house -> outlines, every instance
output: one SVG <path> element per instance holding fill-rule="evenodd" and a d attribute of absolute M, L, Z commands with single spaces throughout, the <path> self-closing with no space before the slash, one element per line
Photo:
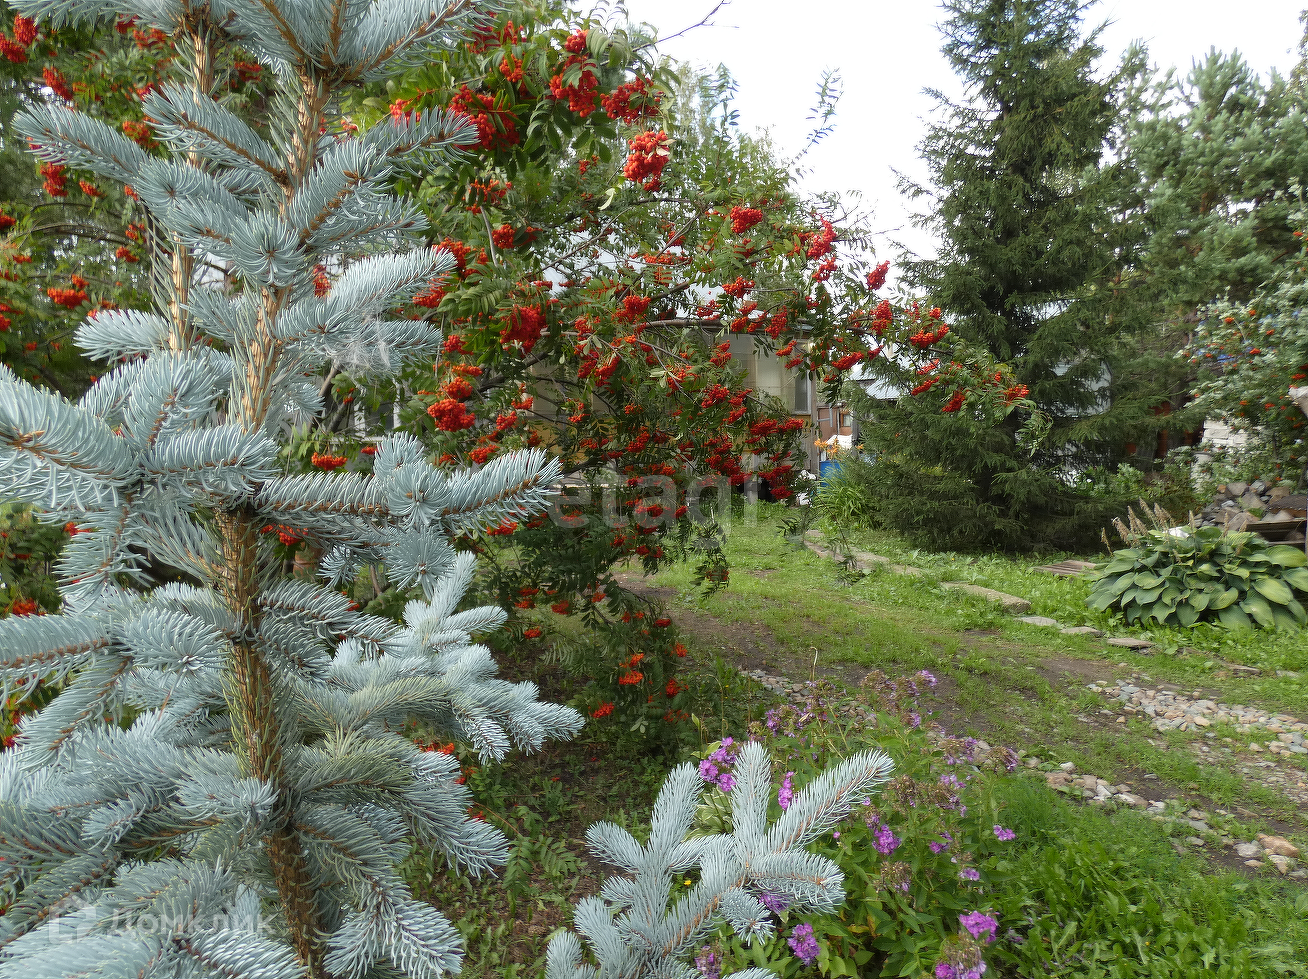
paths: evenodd
<path fill-rule="evenodd" d="M 834 436 L 839 436 L 843 444 L 851 444 L 857 429 L 852 412 L 844 403 L 820 404 L 815 377 L 809 372 L 785 367 L 785 361 L 770 351 L 758 348 L 751 336 L 743 334 L 731 335 L 730 352 L 734 363 L 745 369 L 747 376 L 745 384 L 759 394 L 778 398 L 788 406 L 793 416 L 806 418 L 807 424 L 803 434 L 804 468 L 816 475 L 820 461 L 820 452 L 812 443 L 817 440 L 828 441 Z"/>

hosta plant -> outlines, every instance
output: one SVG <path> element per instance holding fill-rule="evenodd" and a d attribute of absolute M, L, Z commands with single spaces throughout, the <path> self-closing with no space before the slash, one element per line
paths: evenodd
<path fill-rule="evenodd" d="M 1086 603 L 1097 610 L 1119 609 L 1128 623 L 1193 626 L 1201 622 L 1216 622 L 1229 629 L 1264 628 L 1300 628 L 1308 617 L 1296 591 L 1308 597 L 1308 558 L 1301 549 L 1285 545 L 1271 546 L 1258 535 L 1247 532 L 1228 532 L 1220 528 L 1168 527 L 1172 520 L 1157 506 L 1151 514 L 1146 508 L 1152 527 L 1131 511 L 1128 524 L 1115 523 L 1128 547 L 1115 551 L 1111 560 L 1096 572 L 1095 585 Z"/>

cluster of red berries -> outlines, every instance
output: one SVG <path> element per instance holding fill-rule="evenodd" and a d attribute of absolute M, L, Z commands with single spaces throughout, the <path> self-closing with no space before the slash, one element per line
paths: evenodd
<path fill-rule="evenodd" d="M 152 138 L 150 127 L 142 121 L 127 119 L 122 122 L 121 127 L 127 137 L 145 149 L 151 149 L 158 145 Z"/>
<path fill-rule="evenodd" d="M 480 150 L 501 151 L 509 149 L 520 142 L 521 138 L 517 128 L 517 118 L 510 108 L 497 107 L 494 95 L 474 92 L 464 85 L 451 101 L 449 108 L 468 117 L 477 129 L 479 140 L 477 146 Z"/>
<path fill-rule="evenodd" d="M 438 429 L 451 432 L 463 430 L 472 427 L 476 422 L 476 417 L 468 411 L 465 405 L 461 402 L 451 398 L 445 398 L 428 407 L 427 412 L 436 423 Z"/>
<path fill-rule="evenodd" d="M 669 160 L 670 152 L 667 146 L 669 138 L 667 133 L 661 130 L 644 132 L 629 140 L 630 152 L 623 171 L 625 177 L 630 181 L 641 184 L 646 191 L 657 191 L 661 185 L 661 175 Z"/>
<path fill-rule="evenodd" d="M 613 119 L 619 119 L 629 124 L 634 123 L 643 117 L 651 117 L 657 115 L 662 93 L 651 88 L 649 81 L 641 77 L 620 86 L 612 93 L 601 98 L 601 104 L 608 116 Z"/>
<path fill-rule="evenodd" d="M 66 187 L 66 169 L 64 165 L 46 162 L 40 165 L 39 172 L 43 180 L 43 190 L 52 197 L 66 197 L 68 193 Z"/>
<path fill-rule="evenodd" d="M 36 26 L 33 20 L 20 16 L 15 16 L 13 26 L 14 38 L 10 39 L 7 35 L 0 34 L 0 54 L 12 63 L 21 64 L 27 62 L 27 50 L 35 40 L 36 34 Z"/>
<path fill-rule="evenodd" d="M 948 325 L 942 324 L 939 328 L 932 330 L 922 329 L 909 337 L 909 345 L 919 349 L 926 349 L 940 342 L 950 331 Z"/>
<path fill-rule="evenodd" d="M 43 80 L 56 96 L 67 101 L 73 101 L 74 94 L 65 77 L 53 66 L 45 66 L 42 72 Z"/>
<path fill-rule="evenodd" d="M 601 100 L 598 90 L 598 79 L 593 70 L 594 64 L 586 53 L 587 31 L 578 31 L 565 40 L 564 49 L 570 55 L 559 67 L 549 83 L 550 95 L 557 100 L 568 100 L 569 109 L 584 119 L 594 112 Z M 569 83 L 563 79 L 575 69 L 579 69 L 575 81 Z"/>
<path fill-rule="evenodd" d="M 56 305 L 71 309 L 75 309 L 88 300 L 88 295 L 86 291 L 87 281 L 79 275 L 75 275 L 71 278 L 72 288 L 62 288 L 50 287 L 46 290 L 49 297 Z"/>
<path fill-rule="evenodd" d="M 741 234 L 759 224 L 763 219 L 763 213 L 760 209 L 737 206 L 733 206 L 729 213 L 733 234 Z"/>
<path fill-rule="evenodd" d="M 321 454 L 316 452 L 311 455 L 311 464 L 315 467 L 327 471 L 333 471 L 342 467 L 347 464 L 348 458 L 343 455 L 339 455 Z"/>
<path fill-rule="evenodd" d="M 501 347 L 506 350 L 515 345 L 520 345 L 523 353 L 529 353 L 543 334 L 547 326 L 547 319 L 539 307 L 515 305 L 508 315 L 506 324 L 500 332 Z"/>

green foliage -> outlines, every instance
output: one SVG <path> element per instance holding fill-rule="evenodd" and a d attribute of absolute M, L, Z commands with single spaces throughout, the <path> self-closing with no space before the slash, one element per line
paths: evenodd
<path fill-rule="evenodd" d="M 1253 532 L 1229 533 L 1220 528 L 1167 529 L 1172 520 L 1159 507 L 1150 513 L 1152 528 L 1131 511 L 1129 525 L 1116 522 L 1120 533 L 1130 546 L 1114 552 L 1111 560 L 1098 572 L 1087 605 L 1096 610 L 1120 609 L 1127 623 L 1153 622 L 1190 627 L 1201 621 L 1218 623 L 1230 630 L 1245 630 L 1255 625 L 1269 629 L 1299 629 L 1308 617 L 1295 592 L 1308 593 L 1308 559 L 1302 550 L 1284 545 L 1270 546 Z"/>
<path fill-rule="evenodd" d="M 0 503 L 0 585 L 4 590 L 0 595 L 0 610 L 12 614 L 31 614 L 39 608 L 52 612 L 59 610 L 61 601 L 53 574 L 53 566 L 68 538 L 68 527 L 38 520 L 28 507 L 10 503 Z"/>
<path fill-rule="evenodd" d="M 1042 846 L 1032 848 L 1017 862 L 996 901 L 1006 921 L 1021 922 L 1022 941 L 1002 944 L 995 949 L 995 964 L 1015 975 L 1090 979 L 1169 979 L 1180 977 L 1236 979 L 1306 975 L 1302 958 L 1302 932 L 1290 922 L 1308 908 L 1308 901 L 1278 899 L 1246 881 L 1225 881 L 1189 868 L 1178 868 L 1172 854 L 1155 855 L 1135 841 L 1125 842 L 1106 825 L 1096 826 L 1094 816 L 1050 811 L 1051 822 L 1081 838 L 1055 838 L 1050 823 L 1041 828 Z"/>
<path fill-rule="evenodd" d="M 872 361 L 869 368 L 899 396 L 863 406 L 866 441 L 879 453 L 882 521 L 932 546 L 956 548 L 1051 549 L 1091 539 L 1105 516 L 1102 501 L 1077 491 L 1068 473 L 1117 461 L 1130 430 L 1150 419 L 1151 377 L 1137 369 L 1138 349 L 1130 340 L 1140 324 L 1112 283 L 1141 247 L 1142 231 L 1133 220 L 1127 165 L 1103 153 L 1121 134 L 1142 60 L 1139 51 L 1100 72 L 1098 31 L 1082 31 L 1082 4 L 1073 0 L 955 0 L 947 5 L 944 51 L 969 93 L 964 104 L 938 97 L 944 114 L 920 147 L 939 195 L 906 183 L 910 196 L 930 199 L 934 208 L 919 222 L 941 237 L 940 256 L 908 263 L 909 280 L 941 308 L 954 336 L 985 351 L 1014 372 L 1006 400 L 1030 399 L 1026 410 L 995 416 L 975 413 L 966 399 L 928 397 L 928 381 L 905 375 L 894 359 Z M 946 347 L 937 352 L 942 364 L 953 355 Z"/>
<path fill-rule="evenodd" d="M 839 526 L 852 527 L 864 527 L 874 525 L 876 517 L 875 469 L 872 461 L 858 452 L 843 452 L 838 457 L 838 467 L 827 473 L 811 504 L 818 514 Z"/>
<path fill-rule="evenodd" d="M 959 943 L 976 946 L 959 925 L 959 915 L 991 909 L 993 889 L 1005 879 L 1004 867 L 1013 846 L 1001 821 L 998 789 L 1017 762 L 1008 749 L 983 747 L 971 739 L 935 737 L 923 724 L 919 701 L 937 681 L 927 672 L 892 679 L 874 671 L 852 700 L 840 695 L 828 681 L 811 682 L 803 704 L 776 707 L 751 728 L 751 737 L 762 739 L 778 758 L 774 780 L 783 786 L 772 807 L 780 811 L 789 784 L 797 792 L 834 760 L 874 743 L 894 759 L 896 777 L 834 829 L 815 851 L 836 861 L 845 875 L 846 901 L 833 914 L 801 916 L 786 908 L 776 911 L 782 926 L 770 941 L 749 947 L 720 933 L 714 945 L 727 967 L 766 962 L 779 963 L 778 974 L 788 978 L 808 971 L 795 949 L 795 928 L 809 924 L 817 941 L 816 972 L 825 977 L 915 976 L 931 971 L 947 949 Z M 708 830 L 731 822 L 724 796 L 715 795 L 700 813 L 700 824 Z"/>
<path fill-rule="evenodd" d="M 1259 290 L 1244 304 L 1229 298 L 1205 308 L 1188 345 L 1177 354 L 1197 368 L 1196 403 L 1210 414 L 1228 419 L 1236 428 L 1251 430 L 1250 446 L 1241 452 L 1266 473 L 1297 483 L 1308 470 L 1308 417 L 1308 324 L 1301 314 L 1308 300 L 1308 253 L 1301 242 L 1308 219 L 1302 188 L 1296 184 L 1286 193 L 1276 195 L 1277 200 L 1294 208 L 1287 222 L 1295 227 L 1296 244 L 1287 247 Z"/>

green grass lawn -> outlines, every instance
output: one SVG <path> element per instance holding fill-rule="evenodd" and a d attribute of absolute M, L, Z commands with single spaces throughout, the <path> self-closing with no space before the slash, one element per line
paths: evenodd
<path fill-rule="evenodd" d="M 1303 843 L 1308 822 L 1282 795 L 1249 784 L 1227 765 L 1201 762 L 1191 749 L 1199 742 L 1216 749 L 1223 737 L 1154 732 L 1137 721 L 1119 725 L 1085 684 L 1092 678 L 1141 672 L 1219 697 L 1288 711 L 1305 702 L 1303 686 L 1292 678 L 1241 680 L 1225 675 L 1216 652 L 1139 656 L 1089 639 L 1016 623 L 990 603 L 938 587 L 940 578 L 967 580 L 1033 599 L 1035 611 L 1071 624 L 1113 625 L 1079 612 L 1085 584 L 1035 573 L 1018 561 L 925 555 L 900 548 L 886 535 L 861 536 L 857 545 L 929 571 L 917 578 L 881 571 L 850 584 L 842 581 L 836 564 L 782 539 L 776 510 L 752 527 L 737 521 L 726 538 L 732 569 L 730 587 L 706 597 L 694 588 L 690 569 L 676 566 L 646 580 L 631 568 L 622 581 L 665 602 L 689 650 L 682 678 L 691 687 L 693 722 L 654 741 L 613 722 L 591 722 L 576 740 L 498 765 L 466 759 L 469 783 L 484 813 L 515 840 L 512 862 L 498 878 L 473 879 L 451 871 L 428 853 L 414 853 L 405 869 L 415 892 L 435 902 L 457 922 L 468 944 L 467 977 L 540 977 L 548 936 L 570 919 L 572 905 L 611 871 L 587 858 L 582 841 L 588 824 L 611 819 L 640 833 L 662 778 L 673 765 L 726 734 L 740 737 L 776 697 L 739 674 L 738 666 L 757 666 L 795 680 L 829 675 L 855 683 L 863 673 L 929 670 L 940 678 L 938 718 L 952 733 L 973 734 L 1117 781 L 1131 782 L 1148 795 L 1164 787 L 1213 812 L 1212 823 L 1247 839 L 1260 829 L 1289 833 Z M 999 784 L 1000 805 L 1019 839 L 991 894 L 996 914 L 1027 938 L 994 949 L 990 975 L 1020 977 L 1308 977 L 1308 890 L 1299 882 L 1251 873 L 1180 843 L 1186 832 L 1143 813 L 1077 803 L 1047 788 L 1039 773 L 1022 770 Z M 567 701 L 587 679 L 570 676 L 537 645 L 500 650 L 506 674 L 538 681 L 547 700 Z M 1287 637 L 1271 637 L 1265 650 L 1247 642 L 1221 659 L 1301 665 L 1303 655 Z M 536 613 L 574 639 L 577 621 Z"/>
<path fill-rule="evenodd" d="M 1251 634 L 1235 637 L 1210 628 L 1182 636 L 1177 630 L 1134 631 L 1084 607 L 1087 582 L 1034 571 L 1034 563 L 1002 557 L 970 559 L 904 549 L 891 534 L 855 534 L 853 544 L 924 570 L 924 577 L 878 570 L 851 585 L 842 581 L 836 564 L 786 540 L 779 532 L 778 512 L 765 508 L 765 518 L 752 525 L 740 520 L 730 525 L 725 547 L 733 569 L 729 588 L 703 599 L 694 591 L 690 569 L 683 566 L 662 571 L 651 583 L 677 592 L 675 606 L 735 626 L 761 626 L 791 674 L 802 680 L 813 670 L 853 675 L 858 669 L 894 671 L 927 669 L 947 680 L 943 722 L 951 729 L 1034 751 L 1106 778 L 1133 783 L 1146 773 L 1221 805 L 1240 805 L 1271 817 L 1305 823 L 1300 808 L 1273 791 L 1249 783 L 1223 766 L 1199 762 L 1187 746 L 1202 742 L 1197 735 L 1155 732 L 1140 720 L 1116 725 L 1114 716 L 1097 713 L 1106 705 L 1084 687 L 1093 679 L 1141 673 L 1215 699 L 1308 717 L 1308 676 L 1277 677 L 1275 669 L 1308 669 L 1308 634 Z M 1032 600 L 1032 614 L 1050 616 L 1065 625 L 1093 625 L 1109 634 L 1151 637 L 1162 651 L 1141 655 L 1086 636 L 1063 636 L 1055 630 L 1020 623 L 992 602 L 939 587 L 940 580 L 968 581 Z M 1228 661 L 1255 665 L 1272 672 L 1246 680 L 1223 669 Z M 1213 749 L 1226 746 L 1215 731 Z"/>

